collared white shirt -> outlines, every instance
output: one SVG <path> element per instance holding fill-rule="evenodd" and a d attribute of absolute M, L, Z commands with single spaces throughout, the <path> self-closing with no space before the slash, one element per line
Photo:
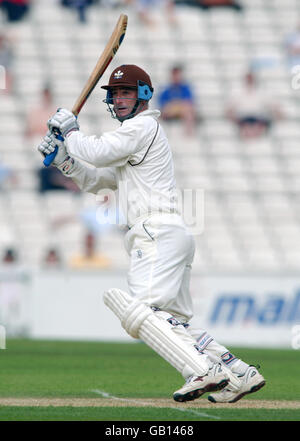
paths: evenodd
<path fill-rule="evenodd" d="M 77 161 L 70 176 L 82 190 L 97 194 L 101 190 L 107 188 L 118 190 L 120 208 L 123 218 L 127 218 L 127 224 L 131 226 L 141 219 L 155 213 L 170 213 L 177 212 L 176 204 L 177 198 L 176 186 L 171 149 L 164 131 L 158 121 L 160 114 L 159 110 L 147 110 L 140 113 L 131 119 L 125 120 L 119 128 L 113 131 L 103 133 L 100 137 L 84 135 L 81 131 L 74 131 L 66 138 L 66 146 L 70 155 L 91 165 L 92 169 Z"/>

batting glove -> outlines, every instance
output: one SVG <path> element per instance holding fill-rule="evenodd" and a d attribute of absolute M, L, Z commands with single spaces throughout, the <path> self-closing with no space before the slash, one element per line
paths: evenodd
<path fill-rule="evenodd" d="M 57 139 L 54 134 L 48 131 L 41 143 L 38 147 L 38 150 L 42 155 L 44 157 L 54 152 L 56 145 L 58 149 L 57 153 L 52 163 L 55 166 L 59 169 L 65 174 L 70 174 L 73 168 L 74 163 L 75 163 L 74 159 L 69 156 L 63 141 Z"/>
<path fill-rule="evenodd" d="M 66 137 L 70 132 L 75 130 L 75 131 L 79 130 L 79 125 L 76 118 L 73 113 L 66 109 L 61 108 L 63 109 L 58 109 L 58 110 L 54 116 L 48 120 L 47 124 L 50 131 L 57 130 L 58 130 L 63 137 Z"/>

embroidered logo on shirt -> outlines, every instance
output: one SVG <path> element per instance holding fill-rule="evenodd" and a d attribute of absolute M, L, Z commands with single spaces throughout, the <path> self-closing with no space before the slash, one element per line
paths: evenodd
<path fill-rule="evenodd" d="M 122 78 L 122 77 L 124 73 L 122 71 L 118 70 L 119 71 L 115 72 L 114 77 L 115 79 L 119 79 Z"/>

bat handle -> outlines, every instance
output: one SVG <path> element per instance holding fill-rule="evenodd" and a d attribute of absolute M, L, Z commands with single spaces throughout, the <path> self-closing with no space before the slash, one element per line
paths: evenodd
<path fill-rule="evenodd" d="M 43 163 L 45 167 L 49 167 L 55 158 L 56 155 L 58 151 L 58 147 L 56 144 L 54 151 L 48 155 L 47 154 L 43 162 Z M 55 137 L 59 140 L 64 141 L 64 139 L 57 129 L 54 133 L 55 133 Z"/>

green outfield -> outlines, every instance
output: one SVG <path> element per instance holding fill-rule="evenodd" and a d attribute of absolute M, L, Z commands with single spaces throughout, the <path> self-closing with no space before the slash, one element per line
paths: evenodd
<path fill-rule="evenodd" d="M 162 359 L 142 343 L 123 344 L 111 343 L 17 340 L 8 340 L 6 349 L 0 351 L 1 376 L 0 389 L 0 421 L 12 421 L 30 420 L 34 421 L 59 420 L 138 421 L 194 421 L 198 420 L 215 421 L 231 420 L 236 421 L 300 421 L 300 350 L 253 349 L 231 348 L 235 354 L 251 364 L 259 364 L 267 382 L 265 387 L 258 392 L 234 404 L 216 405 L 208 402 L 206 395 L 191 403 L 176 404 L 172 399 L 172 393 L 183 384 L 181 376 Z"/>

